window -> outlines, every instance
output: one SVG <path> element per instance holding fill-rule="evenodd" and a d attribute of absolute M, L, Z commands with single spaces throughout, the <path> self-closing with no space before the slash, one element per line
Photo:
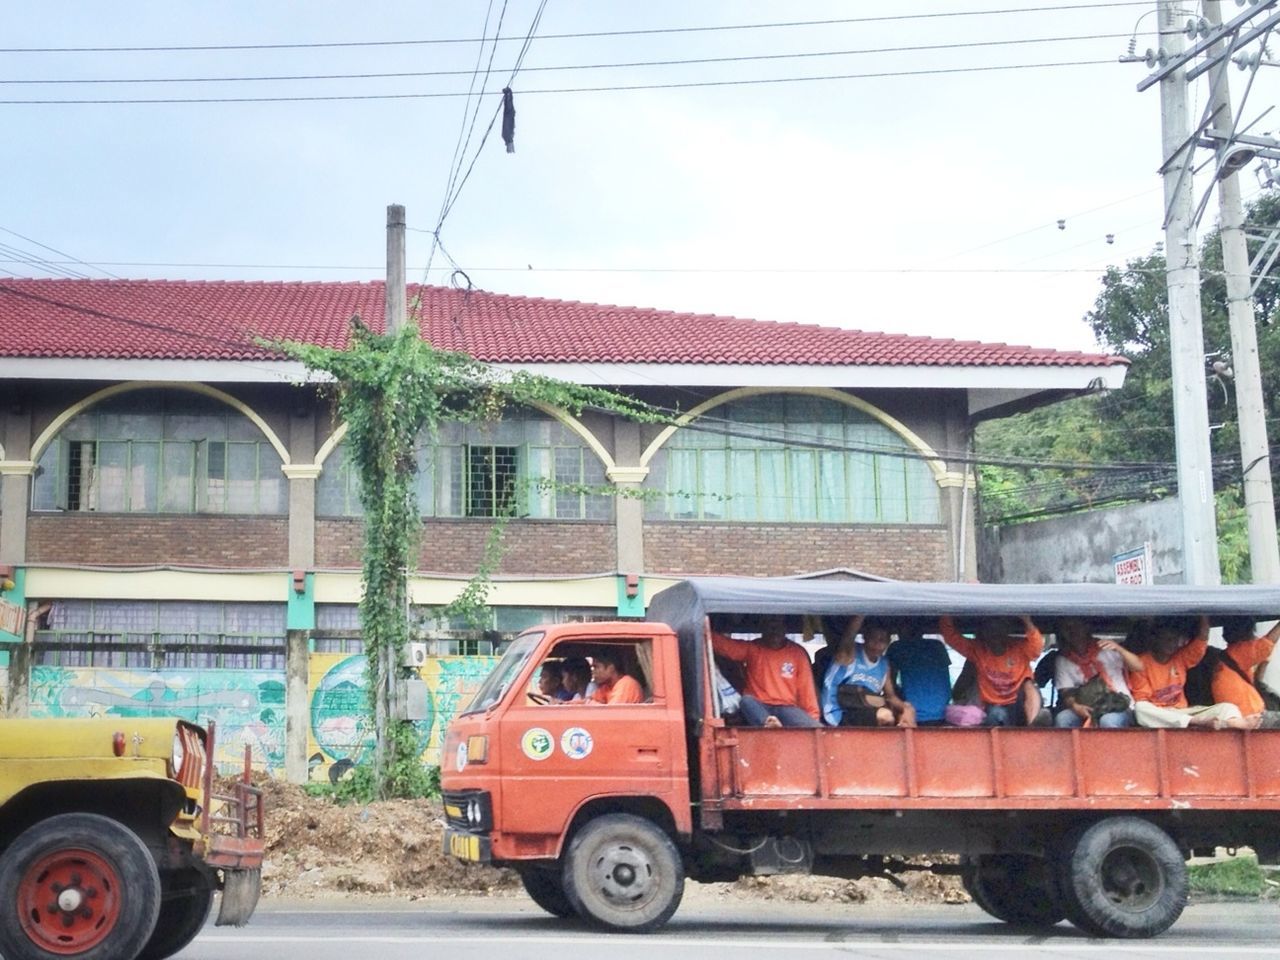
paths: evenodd
<path fill-rule="evenodd" d="M 593 490 L 607 486 L 602 463 L 577 434 L 557 420 L 536 411 L 520 411 L 500 421 L 486 424 L 443 423 L 434 439 L 421 437 L 416 456 L 418 505 L 423 517 L 443 518 L 513 516 L 545 519 L 608 520 L 612 515 L 612 495 Z M 360 516 L 358 476 L 346 457 L 345 444 L 341 444 L 329 455 L 317 484 L 317 513 L 322 516 Z"/>
<path fill-rule="evenodd" d="M 932 524 L 940 522 L 940 494 L 929 467 L 901 436 L 857 409 L 837 401 L 801 395 L 776 394 L 723 404 L 674 434 L 652 462 L 649 483 L 665 495 L 650 501 L 649 516 L 656 519 L 753 522 L 909 523 Z"/>
<path fill-rule="evenodd" d="M 107 400 L 71 419 L 40 457 L 33 485 L 33 509 L 75 512 L 280 514 L 286 511 L 281 457 L 250 420 L 215 399 L 167 391 L 140 391 Z"/>

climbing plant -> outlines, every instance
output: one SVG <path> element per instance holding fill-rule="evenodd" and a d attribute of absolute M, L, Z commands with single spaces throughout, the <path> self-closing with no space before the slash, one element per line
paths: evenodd
<path fill-rule="evenodd" d="M 349 346 L 341 350 L 294 342 L 277 342 L 270 345 L 314 371 L 330 375 L 337 416 L 347 423 L 347 454 L 359 477 L 359 494 L 364 513 L 363 588 L 360 617 L 368 663 L 368 684 L 377 737 L 373 775 L 374 794 L 381 797 L 413 793 L 422 777 L 411 724 L 393 718 L 390 703 L 396 671 L 409 636 L 408 577 L 417 564 L 421 528 L 415 491 L 415 444 L 425 429 L 434 439 L 443 421 L 491 422 L 500 418 L 507 405 L 549 404 L 578 416 L 586 408 L 600 409 L 641 422 L 671 422 L 671 415 L 623 394 L 523 372 L 499 371 L 462 353 L 440 350 L 423 340 L 413 321 L 394 334 L 378 334 L 353 317 Z M 445 612 L 471 620 L 485 603 L 489 580 L 501 557 L 502 530 L 511 514 L 497 517 L 477 573 Z"/>

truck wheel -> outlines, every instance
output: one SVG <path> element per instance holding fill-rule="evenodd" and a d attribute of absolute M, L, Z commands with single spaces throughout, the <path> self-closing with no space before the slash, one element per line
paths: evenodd
<path fill-rule="evenodd" d="M 629 932 L 647 932 L 661 926 L 675 913 L 683 894 L 684 872 L 680 854 L 667 834 L 647 819 L 628 814 L 610 814 L 590 821 L 574 837 L 569 846 L 564 868 L 564 890 L 566 897 L 580 916 L 604 928 Z"/>
<path fill-rule="evenodd" d="M 0 858 L 0 954 L 8 960 L 51 960 L 70 957 L 76 960 L 134 960 L 153 932 L 160 905 L 160 882 L 154 859 L 139 837 L 117 821 L 95 814 L 76 813 L 54 816 L 25 830 Z"/>
<path fill-rule="evenodd" d="M 963 886 L 980 908 L 997 919 L 1013 925 L 1041 927 L 1053 926 L 1065 918 L 1066 914 L 1050 862 L 1042 858 L 1016 854 L 1001 854 L 961 858 L 961 878 Z"/>
<path fill-rule="evenodd" d="M 1060 871 L 1068 914 L 1074 924 L 1091 935 L 1129 938 L 1150 937 L 1163 933 L 1178 919 L 1186 904 L 1188 892 L 1187 868 L 1180 848 L 1163 829 L 1139 817 L 1119 816 L 1098 821 L 1071 837 L 1063 851 Z"/>
<path fill-rule="evenodd" d="M 577 913 L 565 894 L 562 873 L 555 864 L 549 867 L 528 865 L 520 867 L 518 872 L 525 890 L 532 900 L 541 908 L 551 915 L 561 918 L 571 918 Z"/>
<path fill-rule="evenodd" d="M 137 960 L 162 960 L 177 953 L 190 943 L 202 930 L 211 912 L 214 891 L 211 882 L 201 874 L 191 873 L 162 881 L 162 899 L 155 927 L 149 940 L 138 955 Z"/>

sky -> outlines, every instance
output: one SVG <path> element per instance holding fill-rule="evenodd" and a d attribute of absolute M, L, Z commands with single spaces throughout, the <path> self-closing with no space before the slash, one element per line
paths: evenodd
<path fill-rule="evenodd" d="M 384 275 L 386 205 L 407 207 L 409 279 L 506 293 L 1069 349 L 1095 347 L 1085 318 L 1106 266 L 1149 252 L 1161 238 L 1159 93 L 1135 89 L 1149 69 L 1116 61 L 1135 34 L 1138 53 L 1155 44 L 1153 2 L 994 0 L 606 2 L 582 0 L 470 0 L 466 3 L 221 0 L 218 4 L 51 2 L 9 6 L 0 56 L 1 276 L 77 275 L 200 280 L 373 280 Z M 505 152 L 498 124 L 484 137 L 539 9 L 543 12 L 512 84 L 517 114 L 514 153 Z M 23 100 L 217 99 L 270 97 L 366 99 L 177 103 L 17 103 Z M 1260 69 L 1245 115 L 1249 121 L 1277 100 L 1280 71 Z M 432 252 L 432 237 L 458 154 L 466 178 L 438 232 L 444 250 Z M 212 46 L 242 49 L 72 51 L 67 48 Z M 30 262 L 35 256 L 82 261 L 49 268 Z M 1252 168 L 1241 179 L 1246 198 L 1260 190 Z M 732 85 L 606 89 L 726 81 Z M 324 75 L 337 79 L 210 79 Z M 618 66 L 725 58 L 730 62 Z M 1248 75 L 1231 71 L 1237 99 Z M 1280 126 L 1267 115 L 1252 133 Z"/>

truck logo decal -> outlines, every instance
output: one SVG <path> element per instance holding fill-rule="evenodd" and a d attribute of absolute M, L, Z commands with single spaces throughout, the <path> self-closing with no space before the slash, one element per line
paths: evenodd
<path fill-rule="evenodd" d="M 521 738 L 521 750 L 531 760 L 540 761 L 549 758 L 554 751 L 554 740 L 552 736 L 546 729 L 535 727 L 526 731 Z"/>
<path fill-rule="evenodd" d="M 561 739 L 561 749 L 568 758 L 574 760 L 582 760 L 591 753 L 593 746 L 593 738 L 587 730 L 579 727 L 571 727 L 564 732 Z"/>

